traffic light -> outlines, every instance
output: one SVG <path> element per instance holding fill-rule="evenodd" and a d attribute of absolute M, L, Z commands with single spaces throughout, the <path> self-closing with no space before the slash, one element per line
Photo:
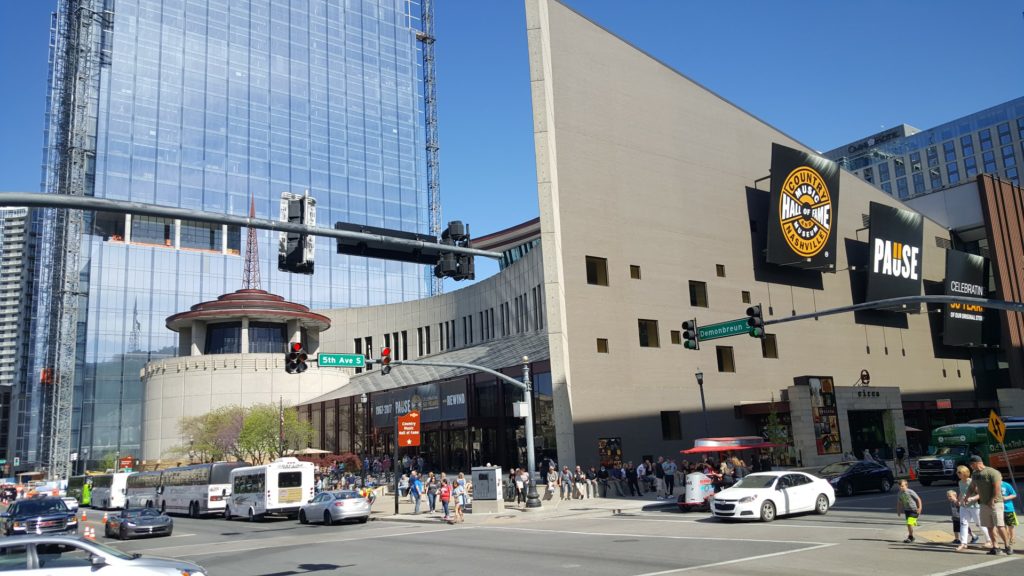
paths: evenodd
<path fill-rule="evenodd" d="M 682 325 L 684 342 L 684 348 L 692 350 L 699 350 L 699 340 L 698 327 L 695 319 L 683 321 Z"/>
<path fill-rule="evenodd" d="M 279 239 L 279 270 L 289 272 L 307 274 L 314 274 L 314 236 L 295 232 L 281 232 Z M 310 226 L 316 226 L 316 203 L 315 198 L 288 193 L 283 193 L 281 198 L 280 211 L 280 219 L 285 222 Z"/>
<path fill-rule="evenodd" d="M 765 336 L 764 323 L 762 315 L 762 306 L 759 304 L 747 308 L 746 313 L 747 317 L 747 324 L 750 328 L 749 333 L 750 337 L 762 338 Z"/>
<path fill-rule="evenodd" d="M 474 279 L 474 256 L 466 254 L 457 254 L 453 252 L 445 252 L 441 249 L 434 271 L 436 277 L 440 278 L 449 277 L 455 280 Z M 447 246 L 469 247 L 470 241 L 468 226 L 461 221 L 451 221 L 442 233 L 439 245 Z"/>
<path fill-rule="evenodd" d="M 301 342 L 291 342 L 289 351 L 286 357 L 286 372 L 290 374 L 297 374 L 306 371 L 308 367 L 307 361 L 308 355 Z"/>
<path fill-rule="evenodd" d="M 380 361 L 381 367 L 381 373 L 384 375 L 388 375 L 391 370 L 390 362 L 391 364 L 391 351 L 389 347 L 383 347 L 381 350 L 381 357 Z"/>

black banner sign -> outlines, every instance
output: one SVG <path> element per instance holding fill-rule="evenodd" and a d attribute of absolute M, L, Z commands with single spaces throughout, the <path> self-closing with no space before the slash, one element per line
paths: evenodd
<path fill-rule="evenodd" d="M 914 212 L 870 202 L 870 224 L 867 292 L 866 299 L 870 301 L 907 296 L 917 296 L 921 294 L 923 245 L 923 216 Z"/>
<path fill-rule="evenodd" d="M 837 233 L 833 230 L 838 217 L 839 183 L 839 170 L 838 165 L 821 157 L 773 143 L 771 167 L 771 192 L 767 255 L 767 261 L 771 263 L 802 268 L 835 271 L 835 250 Z"/>
<path fill-rule="evenodd" d="M 450 382 L 426 384 L 379 392 L 372 395 L 373 413 L 373 425 L 378 428 L 394 425 L 393 414 L 403 415 L 413 410 L 419 411 L 421 415 L 421 422 L 425 423 L 465 419 L 467 417 L 466 388 L 464 379 Z"/>
<path fill-rule="evenodd" d="M 986 260 L 981 256 L 948 249 L 946 256 L 945 294 L 951 296 L 964 296 L 978 298 L 986 298 Z M 945 306 L 943 338 L 943 344 L 950 346 L 981 346 L 983 342 L 983 320 L 986 310 L 979 305 L 960 303 L 950 303 Z"/>

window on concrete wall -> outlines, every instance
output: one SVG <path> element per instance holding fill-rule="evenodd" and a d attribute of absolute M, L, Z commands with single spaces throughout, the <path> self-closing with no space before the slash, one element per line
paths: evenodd
<path fill-rule="evenodd" d="M 669 441 L 682 440 L 681 427 L 681 423 L 680 412 L 676 411 L 663 411 L 660 413 L 661 417 L 662 432 L 663 440 Z"/>
<path fill-rule="evenodd" d="M 657 320 L 650 320 L 640 319 L 638 321 L 639 337 L 640 347 L 659 347 L 658 328 L 658 324 Z"/>
<path fill-rule="evenodd" d="M 424 336 L 424 332 L 422 327 L 417 328 L 417 349 L 418 357 L 422 357 L 424 354 L 424 342 L 423 338 Z"/>
<path fill-rule="evenodd" d="M 640 266 L 636 265 L 630 265 L 630 277 L 633 279 L 641 279 L 641 270 Z"/>
<path fill-rule="evenodd" d="M 681 344 L 681 332 L 677 330 L 672 330 L 670 332 L 671 344 Z"/>
<path fill-rule="evenodd" d="M 590 256 L 586 256 L 586 263 L 587 283 L 593 285 L 608 286 L 607 263 L 608 259 Z"/>
<path fill-rule="evenodd" d="M 598 338 L 596 342 L 597 346 L 597 353 L 608 353 L 609 351 L 608 339 L 604 338 Z"/>
<path fill-rule="evenodd" d="M 689 281 L 690 302 L 691 306 L 700 307 L 708 307 L 708 301 L 707 286 L 705 282 L 695 281 Z"/>
<path fill-rule="evenodd" d="M 354 354 L 363 354 L 363 347 L 361 338 L 354 338 Z M 359 374 L 363 372 L 363 368 L 356 368 L 355 371 L 356 374 Z"/>
<path fill-rule="evenodd" d="M 747 303 L 747 304 L 751 303 L 751 295 L 749 291 L 742 291 L 741 294 L 741 299 L 742 303 Z"/>
<path fill-rule="evenodd" d="M 425 340 L 426 354 L 431 354 L 431 326 L 425 326 Z"/>
<path fill-rule="evenodd" d="M 765 335 L 761 342 L 762 352 L 763 358 L 768 358 L 777 359 L 778 357 L 777 339 L 775 334 L 765 334 Z"/>
<path fill-rule="evenodd" d="M 725 266 L 721 264 L 716 264 L 716 273 L 717 277 L 726 277 Z"/>
<path fill-rule="evenodd" d="M 729 346 L 716 346 L 716 350 L 718 369 L 719 372 L 736 372 L 735 368 L 733 351 L 733 347 Z"/>
<path fill-rule="evenodd" d="M 401 353 L 402 351 L 401 359 L 408 359 L 408 354 L 407 331 L 402 330 L 400 334 L 401 334 Z"/>

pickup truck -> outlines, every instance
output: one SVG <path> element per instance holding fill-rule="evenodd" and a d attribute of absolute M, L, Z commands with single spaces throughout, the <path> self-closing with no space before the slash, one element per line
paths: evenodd
<path fill-rule="evenodd" d="M 0 525 L 5 536 L 13 536 L 30 534 L 65 535 L 77 535 L 78 523 L 75 513 L 70 511 L 62 499 L 58 497 L 35 497 L 18 500 L 9 506 L 7 510 L 0 514 Z"/>

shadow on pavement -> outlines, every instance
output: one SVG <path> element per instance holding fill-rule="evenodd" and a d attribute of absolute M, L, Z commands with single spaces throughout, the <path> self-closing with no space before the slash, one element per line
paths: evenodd
<path fill-rule="evenodd" d="M 315 564 L 301 564 L 297 566 L 297 570 L 291 570 L 269 573 L 264 573 L 255 576 L 290 576 L 294 575 L 325 571 L 332 571 L 343 568 L 348 568 L 356 565 Z"/>

